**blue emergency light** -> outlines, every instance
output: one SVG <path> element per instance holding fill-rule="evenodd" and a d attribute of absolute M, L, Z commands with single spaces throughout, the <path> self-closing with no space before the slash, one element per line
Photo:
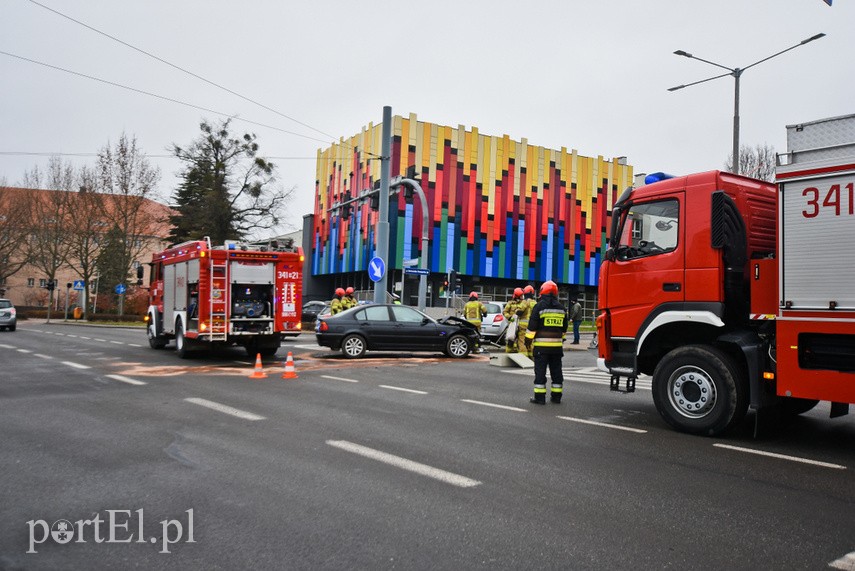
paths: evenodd
<path fill-rule="evenodd" d="M 663 172 L 658 172 L 647 175 L 645 178 L 645 183 L 646 185 L 655 183 L 660 181 L 669 179 L 674 178 L 674 176 Z"/>

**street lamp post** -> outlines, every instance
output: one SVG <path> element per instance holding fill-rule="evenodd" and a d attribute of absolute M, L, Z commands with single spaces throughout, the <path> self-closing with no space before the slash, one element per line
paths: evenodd
<path fill-rule="evenodd" d="M 743 72 L 748 69 L 784 53 L 800 46 L 821 38 L 826 35 L 823 33 L 819 33 L 792 46 L 755 62 L 742 68 L 732 68 L 704 59 L 700 58 L 682 50 L 678 50 L 672 53 L 676 55 L 698 60 L 729 71 L 723 74 L 690 83 L 669 88 L 668 91 L 674 91 L 727 76 L 733 76 L 735 80 L 735 93 L 733 127 L 733 145 L 732 149 L 733 171 L 739 175 L 739 133 L 740 125 L 739 108 L 740 86 L 740 78 Z"/>

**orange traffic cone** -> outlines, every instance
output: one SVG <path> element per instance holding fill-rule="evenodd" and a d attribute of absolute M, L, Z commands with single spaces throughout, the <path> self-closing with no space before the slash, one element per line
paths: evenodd
<path fill-rule="evenodd" d="M 299 378 L 295 371 L 295 367 L 292 354 L 292 353 L 288 351 L 285 369 L 282 375 L 282 379 L 294 379 Z"/>
<path fill-rule="evenodd" d="M 258 352 L 254 370 L 252 374 L 247 377 L 253 379 L 258 379 L 267 378 L 267 374 L 263 372 L 261 356 Z"/>

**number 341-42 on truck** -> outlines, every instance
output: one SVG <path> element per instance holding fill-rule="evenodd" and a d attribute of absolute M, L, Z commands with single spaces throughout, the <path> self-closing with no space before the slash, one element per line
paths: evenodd
<path fill-rule="evenodd" d="M 614 206 L 609 246 L 600 276 L 598 318 L 599 368 L 612 374 L 612 390 L 632 391 L 638 373 L 652 375 L 652 392 L 657 411 L 670 426 L 689 433 L 718 435 L 740 423 L 750 407 L 757 411 L 757 423 L 767 410 L 800 415 L 822 401 L 831 401 L 831 416 L 844 415 L 855 400 L 855 119 L 854 115 L 788 126 L 788 152 L 779 157 L 775 184 L 718 171 L 662 179 L 624 192 Z"/>
<path fill-rule="evenodd" d="M 246 244 L 230 240 L 216 247 L 207 239 L 185 242 L 153 255 L 150 288 L 150 304 L 146 316 L 149 345 L 155 349 L 163 349 L 173 338 L 178 356 L 185 359 L 193 350 L 230 345 L 244 346 L 250 356 L 275 354 L 283 336 L 300 334 L 301 325 L 303 252 L 290 241 L 272 241 L 262 244 Z"/>

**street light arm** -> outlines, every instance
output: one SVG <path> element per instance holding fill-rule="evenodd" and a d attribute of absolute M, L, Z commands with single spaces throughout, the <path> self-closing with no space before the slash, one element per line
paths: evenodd
<path fill-rule="evenodd" d="M 704 62 L 717 67 L 728 70 L 731 72 L 735 71 L 735 70 L 726 66 L 700 58 L 682 50 L 678 50 L 674 52 L 674 54 Z"/>
<path fill-rule="evenodd" d="M 744 72 L 744 70 L 757 65 L 780 55 L 803 45 L 810 42 L 821 38 L 825 36 L 824 32 L 816 35 L 790 47 L 762 59 L 747 66 L 742 68 Z"/>
<path fill-rule="evenodd" d="M 734 73 L 727 73 L 694 82 L 687 84 L 682 85 L 673 87 L 666 89 L 669 91 L 675 91 L 687 87 L 693 86 L 702 83 L 714 80 L 719 78 L 728 76 Z"/>

